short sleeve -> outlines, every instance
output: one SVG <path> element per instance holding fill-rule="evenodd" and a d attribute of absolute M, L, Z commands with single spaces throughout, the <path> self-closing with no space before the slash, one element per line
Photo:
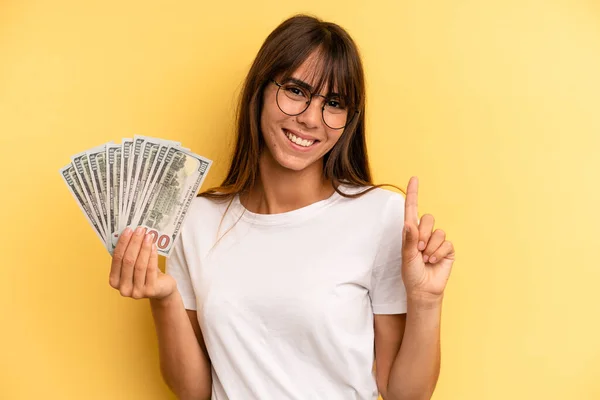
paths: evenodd
<path fill-rule="evenodd" d="M 370 295 L 374 314 L 401 314 L 407 312 L 407 296 L 401 273 L 402 257 L 402 233 L 404 222 L 404 196 L 394 192 L 388 201 L 383 213 L 378 250 L 373 266 Z"/>
<path fill-rule="evenodd" d="M 184 249 L 183 231 L 176 239 L 170 255 L 166 260 L 166 273 L 174 278 L 183 301 L 185 309 L 192 310 L 197 310 L 196 298 L 189 271 Z"/>

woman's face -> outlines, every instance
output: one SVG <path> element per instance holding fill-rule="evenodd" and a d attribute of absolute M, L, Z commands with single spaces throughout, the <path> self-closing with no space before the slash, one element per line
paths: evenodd
<path fill-rule="evenodd" d="M 274 160 L 283 167 L 295 171 L 300 171 L 320 160 L 338 141 L 344 129 L 335 130 L 329 127 L 323 121 L 322 112 L 324 97 L 313 95 L 310 105 L 303 113 L 292 117 L 282 112 L 276 101 L 278 86 L 271 81 L 265 88 L 263 107 L 261 114 L 261 131 L 267 147 Z M 315 63 L 314 52 L 292 75 L 294 79 L 304 82 L 313 88 L 317 80 L 314 73 Z M 329 89 L 325 86 L 320 94 L 326 95 Z"/>

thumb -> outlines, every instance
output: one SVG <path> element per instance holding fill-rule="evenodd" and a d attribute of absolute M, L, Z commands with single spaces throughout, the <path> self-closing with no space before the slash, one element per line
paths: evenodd
<path fill-rule="evenodd" d="M 403 251 L 403 255 L 405 259 L 409 260 L 415 257 L 419 251 L 418 248 L 418 231 L 410 222 L 405 222 L 403 230 L 403 243 L 402 247 Z"/>

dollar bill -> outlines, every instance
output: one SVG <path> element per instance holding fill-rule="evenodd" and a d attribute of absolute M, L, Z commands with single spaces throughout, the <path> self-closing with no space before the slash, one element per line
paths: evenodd
<path fill-rule="evenodd" d="M 131 202 L 131 198 L 133 194 L 133 187 L 135 172 L 139 164 L 140 158 L 141 157 L 145 140 L 142 136 L 134 136 L 133 143 L 131 149 L 131 153 L 129 161 L 128 174 L 127 193 L 125 196 L 123 211 L 123 215 L 128 215 L 129 206 Z"/>
<path fill-rule="evenodd" d="M 213 161 L 177 147 L 169 147 L 164 159 L 153 181 L 148 188 L 143 207 L 138 211 L 131 224 L 135 226 L 142 226 L 148 228 L 148 232 L 154 235 L 154 241 L 157 245 L 158 253 L 168 257 L 182 225 L 190 205 L 205 177 Z"/>
<path fill-rule="evenodd" d="M 166 156 L 171 147 L 171 142 L 165 141 L 161 141 L 159 148 L 153 162 L 148 171 L 148 177 L 144 186 L 139 195 L 139 201 L 133 211 L 134 215 L 130 222 L 124 214 L 120 214 L 118 226 L 111 236 L 112 247 L 115 248 L 120 234 L 127 226 L 135 226 L 134 221 L 136 215 L 144 205 L 150 183 L 155 181 L 161 165 L 163 164 Z M 123 158 L 121 158 L 121 163 L 125 162 Z M 121 177 L 121 183 L 123 180 Z"/>
<path fill-rule="evenodd" d="M 195 196 L 211 165 L 212 161 L 195 154 L 188 149 L 180 147 L 182 143 L 138 135 L 124 140 L 120 145 L 110 142 L 72 156 L 70 164 L 60 169 L 61 176 L 90 224 L 107 249 L 112 254 L 121 232 L 127 227 L 145 226 L 154 237 L 160 255 L 168 256 L 177 237 L 191 201 Z"/>
<path fill-rule="evenodd" d="M 125 213 L 127 217 L 126 226 L 130 225 L 143 194 L 143 190 L 146 184 L 161 144 L 164 145 L 181 146 L 179 142 L 168 141 L 139 135 L 134 135 L 134 154 L 137 150 L 135 148 L 139 142 L 140 154 L 137 161 L 132 164 L 133 168 L 132 179 L 130 183 L 130 193 L 127 207 Z"/>
<path fill-rule="evenodd" d="M 137 209 L 136 207 L 145 183 L 149 175 L 150 169 L 158 152 L 160 145 L 159 141 L 147 140 L 143 144 L 139 165 L 136 166 L 136 169 L 133 175 L 132 188 L 132 193 L 127 212 L 127 221 L 126 225 L 129 225 Z"/>
<path fill-rule="evenodd" d="M 107 208 L 106 197 L 106 144 L 90 149 L 86 153 L 88 157 L 88 164 L 90 171 L 90 175 L 95 195 L 98 199 L 99 209 L 104 222 L 105 230 L 107 237 L 110 233 Z"/>
<path fill-rule="evenodd" d="M 99 200 L 97 194 L 93 189 L 93 185 L 90 172 L 88 156 L 85 152 L 81 152 L 71 158 L 75 171 L 78 176 L 87 199 L 91 205 L 96 220 L 102 231 L 102 235 L 106 244 L 106 230 L 105 223 L 102 218 L 102 214 L 100 210 Z"/>
<path fill-rule="evenodd" d="M 163 158 L 157 159 L 158 163 L 157 166 L 151 179 L 147 186 L 141 205 L 136 213 L 134 217 L 135 225 L 139 225 L 140 221 L 144 220 L 149 206 L 149 199 L 153 189 L 156 186 L 157 182 L 161 182 L 162 178 L 166 173 L 175 153 L 177 149 L 176 147 L 167 146 Z"/>
<path fill-rule="evenodd" d="M 108 232 L 107 243 L 107 247 L 111 255 L 114 248 L 112 243 L 112 239 L 114 232 L 118 229 L 119 209 L 119 192 L 121 149 L 122 149 L 121 145 L 115 144 L 106 144 L 107 176 L 106 203 L 108 205 L 107 210 L 107 228 Z"/>
<path fill-rule="evenodd" d="M 87 220 L 94 229 L 94 231 L 101 241 L 106 245 L 102 230 L 94 217 L 94 213 L 86 196 L 81 183 L 73 165 L 69 164 L 59 170 L 60 174 Z"/>
<path fill-rule="evenodd" d="M 148 188 L 155 179 L 160 169 L 160 167 L 164 162 L 170 148 L 174 147 L 169 144 L 161 143 L 159 147 L 155 158 L 149 170 L 149 174 L 143 187 L 141 191 L 138 205 L 135 210 L 134 217 L 144 205 L 147 197 Z"/>
<path fill-rule="evenodd" d="M 129 171 L 130 166 L 129 162 L 131 154 L 131 150 L 133 145 L 133 139 L 125 138 L 122 142 L 121 164 L 121 168 L 119 188 L 119 215 L 124 217 L 125 211 L 125 204 L 127 200 L 128 187 Z M 124 218 L 120 218 L 118 227 L 120 232 L 123 228 L 124 230 L 126 220 Z"/>

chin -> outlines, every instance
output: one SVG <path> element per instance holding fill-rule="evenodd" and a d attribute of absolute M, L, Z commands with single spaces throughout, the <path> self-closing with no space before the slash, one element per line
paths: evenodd
<path fill-rule="evenodd" d="M 295 159 L 291 159 L 288 157 L 284 157 L 282 158 L 277 158 L 276 160 L 279 165 L 284 168 L 290 170 L 298 172 L 304 170 L 312 164 L 306 160 Z"/>

